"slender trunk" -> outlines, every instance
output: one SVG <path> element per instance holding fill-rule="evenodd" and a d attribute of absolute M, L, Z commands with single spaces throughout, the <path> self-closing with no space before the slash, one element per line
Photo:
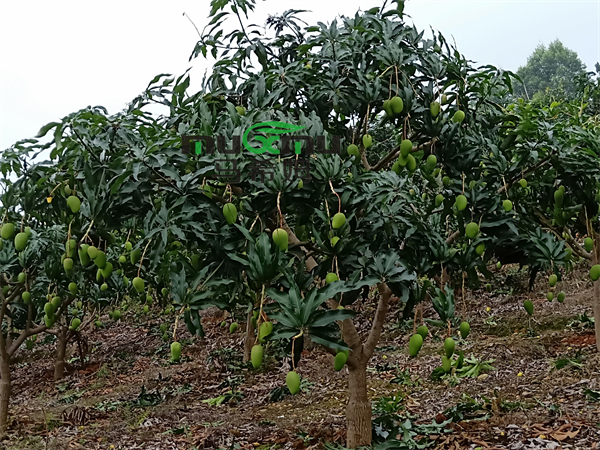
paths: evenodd
<path fill-rule="evenodd" d="M 600 353 L 600 279 L 594 282 L 593 307 L 593 313 L 595 321 L 595 333 L 597 348 Z M 593 260 L 592 265 L 600 264 L 600 234 L 595 234 L 595 245 L 593 251 Z"/>
<path fill-rule="evenodd" d="M 0 361 L 0 439 L 4 439 L 7 433 L 8 415 L 9 402 L 11 393 L 11 375 L 10 370 L 9 357 L 5 352 L 1 352 Z"/>
<path fill-rule="evenodd" d="M 253 313 L 252 311 L 249 311 L 247 316 L 246 331 L 245 343 L 244 348 L 244 357 L 243 361 L 246 362 L 251 359 L 251 350 L 253 346 L 255 341 L 254 328 L 252 323 Z"/>
<path fill-rule="evenodd" d="M 366 361 L 361 362 L 354 367 L 349 367 L 349 400 L 346 413 L 347 425 L 347 441 L 346 446 L 349 448 L 355 448 L 361 446 L 370 446 L 372 439 L 372 413 L 371 404 L 368 398 L 367 391 L 367 374 L 366 369 L 367 365 Z"/>
<path fill-rule="evenodd" d="M 63 328 L 59 332 L 57 336 L 57 346 L 55 363 L 54 372 L 54 380 L 58 380 L 64 378 L 65 358 L 66 349 L 67 341 L 67 330 Z"/>

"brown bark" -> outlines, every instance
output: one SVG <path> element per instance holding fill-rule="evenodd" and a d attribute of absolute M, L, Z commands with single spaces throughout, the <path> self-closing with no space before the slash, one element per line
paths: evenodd
<path fill-rule="evenodd" d="M 253 346 L 255 341 L 254 328 L 252 323 L 252 319 L 253 315 L 252 311 L 249 311 L 247 315 L 246 332 L 245 342 L 244 347 L 244 357 L 243 361 L 246 362 L 251 359 L 251 350 Z"/>
<path fill-rule="evenodd" d="M 57 335 L 57 346 L 55 363 L 54 370 L 54 380 L 59 380 L 64 377 L 65 361 L 65 357 L 67 341 L 67 330 L 63 327 Z"/>
<path fill-rule="evenodd" d="M 597 346 L 598 351 L 600 352 L 600 279 L 593 283 L 594 287 L 593 294 L 593 313 L 595 321 L 595 334 Z M 595 243 L 594 248 L 592 251 L 594 255 L 593 265 L 600 264 L 600 234 L 594 233 L 594 237 Z"/>
<path fill-rule="evenodd" d="M 392 292 L 386 283 L 378 283 L 380 297 L 371 330 L 364 345 L 351 319 L 347 319 L 343 321 L 344 340 L 352 350 L 347 363 L 349 372 L 349 400 L 346 413 L 347 427 L 347 447 L 352 448 L 371 445 L 372 435 L 372 415 L 371 404 L 367 394 L 367 364 L 374 352 L 382 331 Z"/>
<path fill-rule="evenodd" d="M 11 378 L 9 358 L 3 348 L 0 355 L 0 440 L 5 438 L 7 433 L 8 415 L 9 402 L 11 393 Z"/>
<path fill-rule="evenodd" d="M 371 446 L 372 433 L 371 429 L 372 425 L 371 421 L 372 415 L 371 404 L 367 394 L 367 387 L 366 370 L 368 358 L 362 357 L 360 363 L 355 367 L 349 368 L 349 400 L 346 411 L 347 427 L 347 439 L 346 446 L 349 448 L 355 448 L 361 446 Z"/>

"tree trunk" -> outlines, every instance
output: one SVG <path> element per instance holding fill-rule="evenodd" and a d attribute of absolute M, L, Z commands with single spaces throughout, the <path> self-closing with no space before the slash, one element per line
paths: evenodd
<path fill-rule="evenodd" d="M 250 361 L 251 357 L 251 350 L 253 346 L 255 341 L 254 328 L 252 323 L 253 313 L 252 311 L 249 311 L 247 317 L 246 331 L 246 335 L 244 349 L 244 357 L 243 361 L 245 362 Z"/>
<path fill-rule="evenodd" d="M 600 279 L 594 282 L 593 297 L 593 313 L 595 321 L 595 333 L 597 348 L 600 353 Z M 600 234 L 595 234 L 595 243 L 593 251 L 592 249 L 593 255 L 592 265 L 600 264 Z"/>
<path fill-rule="evenodd" d="M 366 361 L 358 363 L 354 368 L 349 367 L 349 400 L 346 413 L 347 425 L 347 441 L 346 446 L 349 448 L 355 448 L 361 446 L 370 446 L 372 439 L 372 413 L 371 404 L 368 398 L 367 391 L 367 375 L 366 371 L 367 363 Z"/>
<path fill-rule="evenodd" d="M 57 346 L 55 363 L 54 372 L 54 380 L 61 380 L 64 376 L 65 360 L 66 347 L 67 343 L 67 330 L 63 328 L 58 332 L 57 337 Z"/>
<path fill-rule="evenodd" d="M 11 393 L 11 377 L 9 359 L 8 355 L 4 354 L 0 356 L 0 439 L 4 439 L 7 433 L 8 415 L 9 402 Z"/>

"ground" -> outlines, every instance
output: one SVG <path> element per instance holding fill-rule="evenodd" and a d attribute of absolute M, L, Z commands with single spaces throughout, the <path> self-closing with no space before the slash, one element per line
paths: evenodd
<path fill-rule="evenodd" d="M 23 349 L 13 367 L 13 396 L 10 407 L 10 436 L 0 447 L 7 449 L 153 449 L 157 450 L 219 448 L 341 448 L 345 441 L 345 405 L 347 401 L 347 370 L 334 371 L 331 356 L 318 347 L 305 349 L 297 371 L 303 379 L 300 393 L 292 397 L 284 386 L 289 360 L 283 347 L 267 345 L 264 368 L 258 372 L 242 364 L 243 330 L 230 335 L 228 327 L 220 327 L 224 315 L 216 310 L 204 311 L 205 339 L 193 339 L 180 322 L 177 337 L 185 345 L 180 363 L 169 362 L 169 343 L 162 341 L 159 324 L 172 321 L 155 307 L 150 314 L 141 314 L 139 305 L 126 311 L 120 325 L 103 316 L 103 327 L 82 330 L 90 351 L 82 367 L 75 344 L 69 347 L 70 374 L 58 382 L 52 381 L 54 344 L 39 339 L 32 351 Z M 401 417 L 403 435 L 411 437 L 406 427 L 423 425 L 406 444 L 426 442 L 439 449 L 600 449 L 600 356 L 596 349 L 591 312 L 592 288 L 582 268 L 569 275 L 557 288 L 568 294 L 564 303 L 546 301 L 547 283 L 539 278 L 532 293 L 525 294 L 515 287 L 526 283 L 526 274 L 505 266 L 494 278 L 492 294 L 481 290 L 468 293 L 464 303 L 459 295 L 456 303 L 457 315 L 465 314 L 471 325 L 471 333 L 465 341 L 456 337 L 458 350 L 482 363 L 486 361 L 496 370 L 484 370 L 475 378 L 448 375 L 439 380 L 431 380 L 432 370 L 441 365 L 444 330 L 430 326 L 431 332 L 417 358 L 410 359 L 407 349 L 413 323 L 402 321 L 398 302 L 389 311 L 383 337 L 369 366 L 369 394 L 374 402 L 374 412 L 382 415 L 380 433 L 386 432 L 385 417 Z M 360 316 L 373 317 L 373 300 L 355 306 Z M 528 294 L 535 304 L 534 320 L 530 320 L 521 304 Z M 423 316 L 438 319 L 434 311 L 426 305 Z M 363 331 L 368 329 L 368 321 L 363 320 Z"/>

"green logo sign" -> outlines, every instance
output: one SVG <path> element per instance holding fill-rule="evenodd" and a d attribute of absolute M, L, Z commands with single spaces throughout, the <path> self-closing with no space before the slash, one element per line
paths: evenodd
<path fill-rule="evenodd" d="M 286 134 L 303 129 L 304 127 L 276 121 L 266 121 L 254 125 L 246 130 L 244 134 L 242 143 L 245 148 L 249 151 L 256 154 L 261 154 L 267 152 L 274 154 L 280 154 L 280 150 L 272 146 L 272 144 L 280 139 L 280 135 Z M 263 144 L 261 148 L 253 148 L 248 141 L 248 135 L 253 131 L 254 133 L 254 140 L 261 142 Z M 301 142 L 295 142 L 295 154 L 301 154 Z M 257 133 L 267 135 L 267 137 L 263 136 Z"/>

